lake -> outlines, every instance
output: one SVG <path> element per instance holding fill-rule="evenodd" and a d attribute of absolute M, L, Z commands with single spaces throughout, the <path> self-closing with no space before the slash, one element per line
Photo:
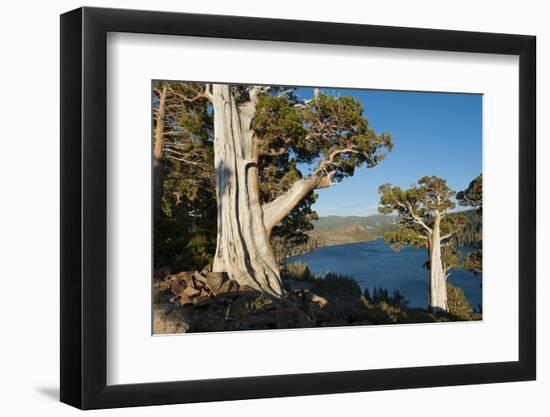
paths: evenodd
<path fill-rule="evenodd" d="M 429 271 L 422 266 L 427 260 L 427 253 L 425 249 L 418 249 L 406 247 L 399 252 L 394 252 L 391 247 L 385 243 L 382 238 L 374 241 L 355 243 L 321 248 L 302 255 L 287 258 L 284 262 L 288 264 L 300 261 L 308 264 L 311 271 L 316 274 L 323 274 L 329 271 L 354 277 L 363 290 L 367 287 L 371 293 L 374 287 L 388 288 L 390 294 L 395 290 L 399 290 L 406 300 L 410 300 L 409 307 L 417 307 L 426 308 L 428 300 L 428 289 Z M 448 281 L 452 284 L 461 288 L 464 292 L 473 309 L 479 310 L 478 306 L 482 304 L 482 290 L 480 285 L 481 279 L 470 272 L 462 269 L 452 269 Z M 471 252 L 470 248 L 459 248 L 462 253 Z"/>

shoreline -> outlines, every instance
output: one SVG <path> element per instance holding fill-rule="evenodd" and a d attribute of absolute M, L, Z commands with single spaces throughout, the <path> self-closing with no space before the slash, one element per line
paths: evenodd
<path fill-rule="evenodd" d="M 291 258 L 304 255 L 315 251 L 322 248 L 333 247 L 349 245 L 358 243 L 362 243 L 375 241 L 384 238 L 381 236 L 377 236 L 377 237 L 373 239 L 363 240 L 357 240 L 359 241 L 341 243 L 326 245 L 320 245 L 311 250 L 310 250 L 287 256 L 281 259 L 281 263 L 288 259 Z"/>

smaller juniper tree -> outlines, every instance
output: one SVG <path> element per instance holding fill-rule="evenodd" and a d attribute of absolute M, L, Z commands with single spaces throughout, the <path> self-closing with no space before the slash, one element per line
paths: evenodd
<path fill-rule="evenodd" d="M 430 274 L 429 285 L 428 308 L 434 312 L 448 311 L 446 282 L 449 275 L 449 269 L 457 267 L 460 263 L 460 253 L 455 249 L 452 237 L 464 227 L 466 220 L 463 216 L 455 215 L 449 216 L 449 212 L 456 206 L 453 200 L 455 193 L 447 185 L 446 180 L 433 176 L 420 178 L 417 184 L 406 190 L 386 184 L 379 187 L 380 203 L 379 211 L 384 214 L 396 213 L 398 217 L 398 229 L 385 234 L 385 241 L 393 246 L 394 250 L 398 251 L 405 246 L 410 246 L 427 249 L 429 260 L 427 264 Z"/>

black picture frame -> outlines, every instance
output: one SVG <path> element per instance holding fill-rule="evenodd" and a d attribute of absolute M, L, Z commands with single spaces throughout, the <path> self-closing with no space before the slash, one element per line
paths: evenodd
<path fill-rule="evenodd" d="M 95 8 L 84 7 L 61 15 L 61 353 L 61 401 L 81 409 L 90 409 L 322 394 L 534 380 L 536 376 L 536 93 L 536 38 L 532 36 L 288 20 Z M 507 362 L 265 376 L 107 386 L 107 292 L 106 253 L 107 237 L 106 44 L 107 32 L 122 32 L 328 44 L 517 55 L 519 59 L 519 294 L 519 361 Z"/>

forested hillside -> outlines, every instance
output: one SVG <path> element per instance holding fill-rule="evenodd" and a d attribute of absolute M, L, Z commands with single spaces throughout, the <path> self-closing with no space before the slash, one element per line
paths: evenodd
<path fill-rule="evenodd" d="M 390 230 L 395 227 L 395 217 L 382 215 L 360 216 L 338 216 L 332 215 L 330 216 L 320 217 L 316 220 L 311 222 L 313 226 L 312 230 L 306 232 L 307 240 L 301 242 L 295 243 L 286 239 L 272 239 L 273 246 L 278 258 L 280 259 L 305 253 L 313 250 L 319 247 L 346 244 L 373 240 L 382 237 L 385 232 Z"/>
<path fill-rule="evenodd" d="M 357 226 L 376 234 L 382 233 L 395 224 L 395 217 L 377 214 L 373 215 L 367 216 L 339 216 L 333 215 L 321 217 L 317 220 L 312 222 L 316 230 L 321 231 L 327 231 L 345 228 L 352 226 Z"/>
<path fill-rule="evenodd" d="M 482 234 L 482 214 L 477 210 L 473 209 L 471 210 L 461 211 L 459 215 L 466 217 L 467 221 L 463 229 L 454 237 L 455 241 L 458 246 L 467 246 L 475 248 L 481 248 Z"/>

